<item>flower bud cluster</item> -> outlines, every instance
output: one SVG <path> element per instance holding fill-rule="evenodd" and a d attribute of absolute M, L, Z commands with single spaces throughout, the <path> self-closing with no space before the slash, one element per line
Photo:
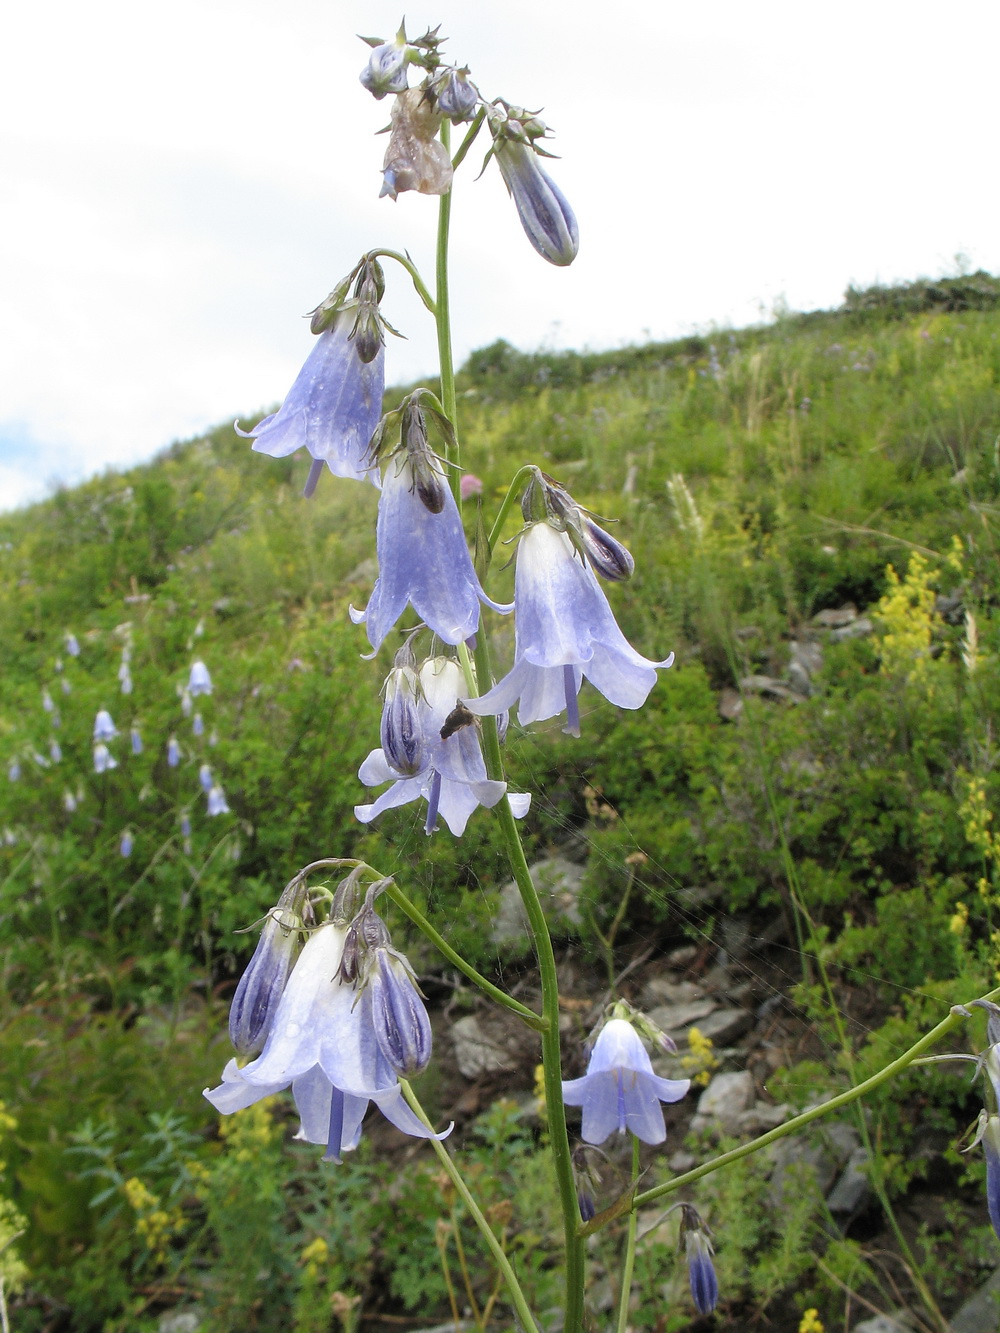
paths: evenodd
<path fill-rule="evenodd" d="M 548 128 L 536 115 L 498 99 L 489 106 L 487 116 L 493 139 L 492 152 L 517 209 L 524 230 L 533 247 L 549 262 L 558 266 L 566 266 L 575 259 L 579 248 L 579 232 L 575 214 L 560 190 L 544 170 L 538 160 L 540 156 L 552 157 L 537 142 L 548 135 Z"/>

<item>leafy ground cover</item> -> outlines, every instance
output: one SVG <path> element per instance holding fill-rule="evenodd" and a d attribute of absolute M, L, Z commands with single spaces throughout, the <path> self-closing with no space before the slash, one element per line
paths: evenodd
<path fill-rule="evenodd" d="M 638 572 L 612 599 L 626 635 L 650 656 L 678 655 L 639 716 L 585 695 L 581 740 L 541 727 L 508 737 L 512 782 L 535 795 L 526 834 L 536 860 L 561 856 L 582 869 L 575 898 L 555 901 L 566 980 L 568 1059 L 611 986 L 639 1004 L 682 984 L 747 1012 L 743 1036 L 722 1051 L 688 1037 L 682 1056 L 696 1073 L 751 1070 L 759 1102 L 800 1106 L 877 1070 L 956 1004 L 996 983 L 1000 900 L 996 744 L 1000 707 L 997 522 L 1000 512 L 1000 283 L 982 275 L 850 294 L 842 311 L 783 318 L 771 327 L 597 354 L 521 354 L 501 343 L 472 355 L 459 380 L 464 454 L 491 508 L 517 465 L 537 461 L 597 512 L 619 517 Z M 97 479 L 0 521 L 0 939 L 3 949 L 0 1248 L 7 1303 L 17 1330 L 155 1330 L 164 1312 L 195 1307 L 204 1329 L 417 1329 L 469 1304 L 493 1330 L 511 1326 L 487 1259 L 425 1149 L 376 1126 L 344 1168 L 320 1166 L 313 1149 L 290 1143 L 290 1113 L 281 1099 L 222 1124 L 200 1095 L 226 1060 L 225 1005 L 256 936 L 245 933 L 299 867 L 322 855 L 361 856 L 398 880 L 475 965 L 530 996 L 533 976 L 523 948 L 495 943 L 493 927 L 506 870 L 486 811 L 458 842 L 403 809 L 364 829 L 353 819 L 358 767 L 377 735 L 379 704 L 347 606 L 365 604 L 373 577 L 374 491 L 325 478 L 312 502 L 299 499 L 306 463 L 255 457 L 228 427 L 174 447 L 150 465 Z M 831 1212 L 818 1158 L 790 1164 L 799 1187 L 775 1192 L 775 1163 L 756 1160 L 714 1178 L 708 1198 L 727 1317 L 793 1330 L 811 1308 L 830 1326 L 905 1305 L 934 1329 L 1000 1258 L 986 1221 L 980 1158 L 955 1150 L 982 1102 L 958 1066 L 929 1066 L 883 1088 L 850 1127 L 869 1185 L 853 1214 Z M 422 979 L 435 1004 L 438 1055 L 420 1090 L 427 1104 L 458 1125 L 453 1145 L 482 1184 L 538 1309 L 557 1310 L 556 1227 L 541 1155 L 530 1042 L 508 1070 L 462 1075 L 449 1033 L 476 1005 L 442 961 L 414 941 Z M 644 1218 L 634 1327 L 673 1331 L 694 1323 L 676 1258 L 676 1222 Z M 740 1124 L 691 1121 L 694 1100 L 671 1121 L 672 1143 L 698 1160 Z M 98 708 L 112 713 L 114 768 L 94 772 L 91 731 Z M 186 695 L 192 659 L 210 664 L 213 694 Z M 224 792 L 229 812 L 208 816 L 203 766 Z M 621 1163 L 594 1164 L 610 1194 Z M 970 1023 L 965 1050 L 984 1046 L 982 1021 Z M 650 1183 L 678 1168 L 650 1159 Z M 599 1252 L 592 1303 L 602 1310 Z"/>

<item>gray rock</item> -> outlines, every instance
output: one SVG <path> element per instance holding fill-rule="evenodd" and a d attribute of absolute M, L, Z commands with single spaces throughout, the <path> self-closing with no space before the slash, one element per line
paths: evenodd
<path fill-rule="evenodd" d="M 694 1168 L 698 1163 L 698 1158 L 692 1153 L 686 1150 L 682 1149 L 674 1153 L 669 1159 L 668 1164 L 671 1170 L 676 1174 L 682 1174 Z"/>
<path fill-rule="evenodd" d="M 758 1102 L 749 1109 L 741 1113 L 737 1120 L 738 1129 L 741 1135 L 757 1136 L 777 1127 L 782 1124 L 794 1114 L 793 1109 L 786 1104 L 774 1105 L 762 1102 Z"/>
<path fill-rule="evenodd" d="M 812 618 L 812 623 L 820 628 L 835 629 L 842 628 L 858 618 L 857 607 L 852 603 L 848 603 L 837 609 L 830 608 L 821 611 Z"/>
<path fill-rule="evenodd" d="M 852 1152 L 844 1169 L 827 1198 L 827 1205 L 832 1213 L 848 1215 L 855 1213 L 865 1205 L 871 1194 L 871 1184 L 866 1168 L 869 1160 L 867 1151 L 862 1147 L 857 1147 Z"/>
<path fill-rule="evenodd" d="M 162 1314 L 158 1321 L 158 1333 L 196 1333 L 201 1327 L 205 1312 L 199 1306 L 193 1306 L 181 1311 L 168 1311 Z"/>
<path fill-rule="evenodd" d="M 466 1079 L 474 1079 L 484 1074 L 511 1071 L 517 1067 L 518 1057 L 501 1037 L 485 1030 L 478 1017 L 474 1015 L 466 1015 L 452 1024 L 451 1033 L 457 1066 Z"/>
<path fill-rule="evenodd" d="M 698 947 L 693 944 L 686 944 L 673 949 L 667 956 L 666 960 L 668 967 L 675 969 L 681 969 L 689 967 L 696 959 L 698 955 Z"/>
<path fill-rule="evenodd" d="M 652 976 L 647 982 L 643 995 L 643 1009 L 648 1010 L 656 1006 L 686 1004 L 703 998 L 705 993 L 701 986 L 689 981 L 675 981 L 668 975 Z"/>
<path fill-rule="evenodd" d="M 861 617 L 848 624 L 831 632 L 830 636 L 831 642 L 838 642 L 849 639 L 870 635 L 874 630 L 873 622 L 867 617 Z"/>
<path fill-rule="evenodd" d="M 736 1131 L 740 1114 L 750 1108 L 754 1099 L 753 1075 L 748 1071 L 716 1074 L 699 1099 L 697 1114 L 705 1119 L 718 1122 L 731 1132 Z"/>
<path fill-rule="evenodd" d="M 584 875 L 583 867 L 561 856 L 551 856 L 529 866 L 529 873 L 547 914 L 562 917 L 573 925 L 580 925 L 578 898 Z M 501 889 L 498 908 L 493 925 L 493 940 L 496 945 L 527 944 L 529 937 L 528 925 L 519 891 L 515 883 L 511 881 Z"/>
<path fill-rule="evenodd" d="M 718 710 L 721 717 L 728 721 L 735 721 L 742 715 L 744 708 L 742 696 L 739 691 L 730 687 L 725 687 L 719 692 Z"/>
<path fill-rule="evenodd" d="M 696 1022 L 701 1028 L 701 1020 L 705 1020 L 717 1007 L 717 1002 L 707 996 L 687 1003 L 662 1005 L 657 1006 L 648 1012 L 649 1019 L 665 1032 L 669 1033 L 677 1040 L 676 1034 L 682 1033 Z"/>
<path fill-rule="evenodd" d="M 809 677 L 813 676 L 820 668 L 822 664 L 822 646 L 818 643 L 808 639 L 790 641 L 789 646 L 792 664 L 797 666 Z"/>
<path fill-rule="evenodd" d="M 753 1025 L 753 1017 L 750 1012 L 741 1008 L 719 1008 L 695 1024 L 702 1036 L 710 1040 L 714 1046 L 727 1045 L 735 1041 Z"/>
<path fill-rule="evenodd" d="M 798 1178 L 801 1167 L 811 1169 L 820 1192 L 825 1195 L 830 1188 L 837 1174 L 838 1164 L 828 1146 L 821 1142 L 805 1140 L 789 1136 L 770 1146 L 769 1151 L 773 1164 L 769 1196 L 772 1206 L 781 1207 L 789 1196 L 802 1188 Z"/>
<path fill-rule="evenodd" d="M 762 675 L 751 675 L 740 680 L 740 688 L 745 693 L 758 693 L 779 699 L 797 702 L 799 698 L 786 682 Z"/>
<path fill-rule="evenodd" d="M 951 1318 L 950 1322 L 953 1333 L 996 1333 L 1000 1316 L 1000 1269 L 998 1269 L 975 1294 L 966 1301 Z"/>
<path fill-rule="evenodd" d="M 903 1310 L 884 1315 L 878 1315 L 860 1322 L 854 1326 L 853 1333 L 911 1333 L 916 1326 L 916 1322 L 910 1312 Z"/>

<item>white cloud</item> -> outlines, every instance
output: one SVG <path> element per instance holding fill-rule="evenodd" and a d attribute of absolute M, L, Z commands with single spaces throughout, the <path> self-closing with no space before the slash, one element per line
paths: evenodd
<path fill-rule="evenodd" d="M 477 145 L 455 193 L 452 283 L 456 356 L 503 336 L 519 346 L 606 346 L 680 334 L 700 325 L 752 322 L 782 294 L 794 309 L 835 304 L 846 285 L 942 272 L 959 249 L 987 268 L 1000 268 L 993 147 L 992 67 L 1000 14 L 992 0 L 962 0 L 950 6 L 845 0 L 833 10 L 785 0 L 665 8 L 648 0 L 480 6 L 442 0 L 426 18 L 443 24 L 454 58 L 468 61 L 485 92 L 546 109 L 561 159 L 550 167 L 581 218 L 581 254 L 570 270 L 551 269 L 529 249 L 495 169 L 473 182 L 482 155 Z M 407 248 L 431 277 L 436 205 L 424 198 L 377 199 L 387 103 L 375 103 L 356 82 L 366 51 L 353 34 L 390 35 L 399 21 L 398 4 L 379 0 L 181 0 L 169 7 L 105 1 L 44 0 L 17 9 L 8 25 L 9 63 L 0 97 L 0 155 L 8 188 L 0 251 L 6 315 L 0 331 L 0 421 L 18 423 L 67 478 L 140 457 L 217 421 L 273 404 L 285 392 L 310 345 L 302 317 L 371 245 Z M 433 370 L 434 331 L 402 274 L 391 277 L 386 313 L 409 339 L 390 348 L 389 378 L 399 382 Z M 45 473 L 0 433 L 0 506 L 42 493 Z"/>

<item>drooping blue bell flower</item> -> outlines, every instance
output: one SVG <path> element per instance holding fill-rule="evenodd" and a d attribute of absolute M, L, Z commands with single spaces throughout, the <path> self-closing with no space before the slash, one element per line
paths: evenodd
<path fill-rule="evenodd" d="M 579 231 L 574 213 L 561 191 L 543 168 L 537 152 L 527 143 L 514 138 L 501 137 L 496 141 L 495 155 L 501 173 L 515 204 L 523 228 L 531 244 L 542 257 L 555 266 L 567 266 L 575 260 L 579 247 Z"/>
<path fill-rule="evenodd" d="M 369 443 L 381 416 L 384 385 L 384 349 L 380 346 L 372 361 L 363 361 L 354 333 L 359 306 L 357 301 L 347 303 L 317 340 L 280 408 L 243 435 L 254 437 L 253 450 L 275 457 L 284 457 L 304 447 L 313 461 L 304 493 L 311 496 L 325 465 L 334 475 L 379 484 L 378 471 L 367 455 Z"/>
<path fill-rule="evenodd" d="M 629 1132 L 648 1144 L 659 1144 L 667 1137 L 661 1103 L 679 1101 L 690 1089 L 690 1079 L 670 1080 L 655 1075 L 646 1048 L 632 1024 L 622 1018 L 611 1018 L 602 1029 L 591 1053 L 586 1076 L 562 1083 L 565 1104 L 582 1108 L 582 1138 L 590 1144 L 601 1144 L 614 1132 Z"/>
<path fill-rule="evenodd" d="M 718 1284 L 713 1261 L 713 1247 L 706 1227 L 696 1209 L 686 1204 L 682 1206 L 681 1242 L 684 1246 L 688 1268 L 690 1290 L 696 1310 L 703 1316 L 710 1314 L 718 1304 Z"/>
<path fill-rule="evenodd" d="M 471 711 L 480 715 L 497 714 L 517 703 L 518 719 L 522 726 L 567 712 L 566 733 L 579 736 L 578 694 L 584 677 L 615 706 L 633 709 L 641 707 L 656 681 L 656 671 L 671 666 L 674 654 L 659 662 L 648 660 L 630 646 L 617 624 L 606 597 L 590 565 L 577 554 L 568 535 L 543 521 L 532 524 L 520 539 L 515 581 L 515 652 L 512 670 L 483 696 L 465 701 Z"/>
<path fill-rule="evenodd" d="M 98 741 L 106 741 L 117 736 L 118 732 L 108 711 L 102 708 L 96 714 L 93 730 L 93 740 Z"/>

